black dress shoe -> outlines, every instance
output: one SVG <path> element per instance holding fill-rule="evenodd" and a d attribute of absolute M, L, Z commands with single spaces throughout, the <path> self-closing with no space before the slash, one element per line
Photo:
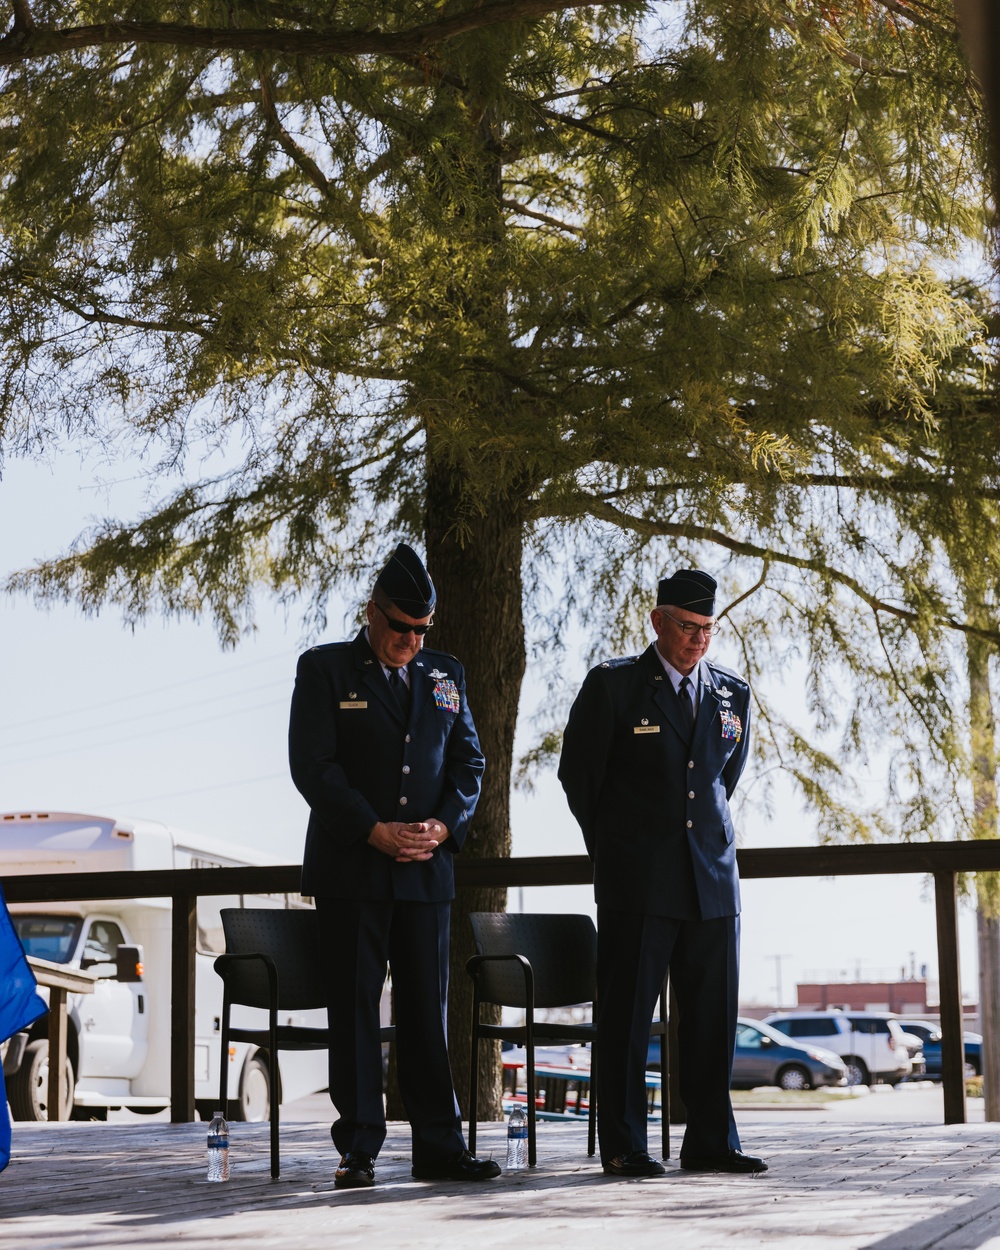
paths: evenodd
<path fill-rule="evenodd" d="M 426 1180 L 482 1181 L 497 1178 L 501 1173 L 501 1167 L 492 1159 L 477 1159 L 467 1150 L 463 1150 L 444 1160 L 412 1166 L 411 1173 L 415 1179 Z"/>
<path fill-rule="evenodd" d="M 617 1177 L 641 1177 L 660 1176 L 665 1174 L 665 1168 L 659 1161 L 653 1158 L 643 1151 L 633 1151 L 626 1155 L 613 1157 L 603 1164 L 603 1170 L 606 1175 Z"/>
<path fill-rule="evenodd" d="M 365 1188 L 374 1186 L 374 1159 L 369 1155 L 362 1152 L 352 1151 L 345 1154 L 341 1159 L 340 1164 L 335 1173 L 334 1183 L 336 1188 Z"/>
<path fill-rule="evenodd" d="M 744 1174 L 759 1174 L 768 1171 L 768 1165 L 763 1158 L 745 1154 L 738 1150 L 731 1150 L 726 1155 L 703 1157 L 695 1156 L 681 1156 L 680 1167 L 685 1170 L 701 1172 L 718 1172 Z"/>

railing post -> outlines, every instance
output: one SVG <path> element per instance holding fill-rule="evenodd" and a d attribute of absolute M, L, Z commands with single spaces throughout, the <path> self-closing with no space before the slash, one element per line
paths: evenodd
<path fill-rule="evenodd" d="M 951 1124 L 966 1123 L 966 1106 L 964 1064 L 964 1047 L 956 895 L 956 872 L 937 869 L 934 873 L 942 1043 L 942 1079 L 944 1099 L 944 1123 Z"/>
<path fill-rule="evenodd" d="M 67 1103 L 67 1092 L 64 1078 L 67 1049 L 67 996 L 65 988 L 53 986 L 49 991 L 47 1113 L 48 1120 L 57 1121 L 69 1120 L 72 1108 Z"/>
<path fill-rule="evenodd" d="M 171 1123 L 191 1122 L 195 1119 L 194 1088 L 195 979 L 197 924 L 197 895 L 174 895 L 172 899 L 171 970 L 171 1043 L 170 1068 Z"/>

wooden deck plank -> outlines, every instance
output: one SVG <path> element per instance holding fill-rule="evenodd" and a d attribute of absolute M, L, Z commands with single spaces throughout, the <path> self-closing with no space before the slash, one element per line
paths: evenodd
<path fill-rule="evenodd" d="M 212 1186 L 205 1181 L 205 1124 L 15 1124 L 13 1161 L 0 1179 L 0 1240 L 18 1250 L 114 1250 L 141 1244 L 145 1250 L 203 1250 L 250 1236 L 262 1250 L 311 1250 L 333 1244 L 347 1250 L 373 1238 L 394 1250 L 507 1249 L 518 1240 L 534 1246 L 669 1246 L 671 1250 L 746 1250 L 775 1242 L 785 1250 L 925 1250 L 985 1244 L 988 1235 L 1000 1237 L 1000 1142 L 992 1125 L 847 1124 L 776 1115 L 754 1124 L 748 1145 L 768 1156 L 772 1171 L 759 1178 L 687 1174 L 672 1160 L 663 1179 L 624 1182 L 606 1179 L 586 1153 L 586 1125 L 558 1121 L 539 1125 L 539 1167 L 478 1185 L 416 1183 L 410 1176 L 408 1131 L 394 1125 L 378 1164 L 375 1190 L 337 1192 L 333 1185 L 334 1156 L 327 1123 L 288 1123 L 282 1128 L 282 1178 L 269 1180 L 267 1125 L 232 1125 L 231 1182 Z M 504 1127 L 491 1123 L 480 1127 L 480 1149 L 503 1160 Z M 978 1241 L 963 1240 L 963 1229 L 974 1231 Z"/>

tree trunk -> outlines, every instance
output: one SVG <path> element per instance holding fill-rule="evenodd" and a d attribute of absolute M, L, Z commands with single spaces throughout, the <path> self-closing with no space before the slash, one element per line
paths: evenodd
<path fill-rule="evenodd" d="M 427 507 L 427 564 L 438 591 L 433 645 L 454 653 L 465 666 L 469 701 L 487 763 L 481 797 L 462 857 L 507 857 L 510 853 L 510 781 L 519 697 L 526 664 L 522 604 L 523 521 L 509 500 L 494 500 L 479 514 L 464 517 L 464 537 L 460 540 L 455 522 L 461 506 L 449 468 L 429 463 Z M 472 985 L 464 966 L 474 952 L 468 915 L 473 911 L 506 911 L 506 889 L 465 888 L 458 891 L 452 916 L 449 1040 L 452 1068 L 463 1114 L 467 1114 L 471 1053 Z M 482 1047 L 479 1068 L 479 1117 L 485 1120 L 502 1118 L 499 1044 Z"/>
<path fill-rule="evenodd" d="M 1000 945 L 1000 876 L 994 872 L 977 874 L 977 938 L 979 969 L 979 989 L 985 1108 L 986 1121 L 1000 1121 Z M 997 834 L 996 742 L 989 676 L 989 650 L 983 641 L 970 637 L 967 642 L 967 661 L 969 685 L 969 711 L 974 811 L 974 835 L 978 838 L 995 838 Z"/>
<path fill-rule="evenodd" d="M 1000 920 L 987 917 L 981 908 L 977 912 L 977 940 L 979 963 L 980 1026 L 983 1037 L 982 1062 L 985 1115 L 987 1121 L 1000 1121 L 1000 1057 L 993 1039 L 1000 1037 Z"/>

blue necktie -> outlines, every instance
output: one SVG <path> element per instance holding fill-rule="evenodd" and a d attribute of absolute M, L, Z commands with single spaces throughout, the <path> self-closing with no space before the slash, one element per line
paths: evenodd
<path fill-rule="evenodd" d="M 693 730 L 695 719 L 692 697 L 692 684 L 688 677 L 683 677 L 679 687 L 678 696 L 680 700 L 682 712 L 690 735 Z"/>
<path fill-rule="evenodd" d="M 389 683 L 405 719 L 408 720 L 411 702 L 411 693 L 402 675 L 402 669 L 389 669 Z"/>

